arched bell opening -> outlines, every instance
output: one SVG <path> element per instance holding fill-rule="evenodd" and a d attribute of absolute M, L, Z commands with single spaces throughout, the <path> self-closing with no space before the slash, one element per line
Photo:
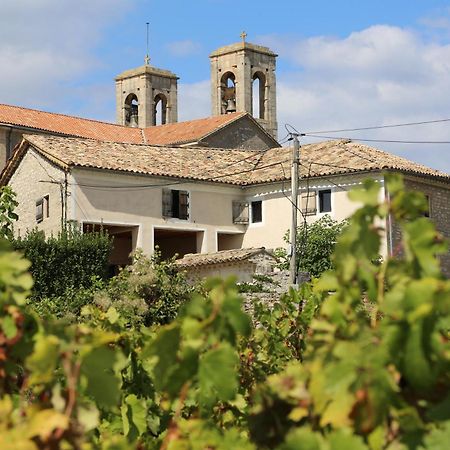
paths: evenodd
<path fill-rule="evenodd" d="M 155 96 L 154 101 L 155 108 L 154 110 L 153 125 L 163 125 L 167 123 L 167 100 L 166 96 L 162 94 L 159 94 Z"/>
<path fill-rule="evenodd" d="M 137 96 L 132 93 L 126 97 L 124 107 L 124 112 L 125 118 L 124 122 L 126 126 L 135 127 L 139 127 L 138 111 L 139 113 L 139 105 Z"/>
<path fill-rule="evenodd" d="M 235 75 L 231 72 L 227 72 L 222 75 L 221 81 L 221 101 L 222 105 L 221 112 L 223 114 L 227 114 L 231 113 L 236 112 L 236 96 Z"/>
<path fill-rule="evenodd" d="M 253 75 L 252 84 L 252 113 L 253 117 L 261 119 L 265 119 L 265 90 L 266 80 L 265 75 L 261 72 L 257 72 Z"/>

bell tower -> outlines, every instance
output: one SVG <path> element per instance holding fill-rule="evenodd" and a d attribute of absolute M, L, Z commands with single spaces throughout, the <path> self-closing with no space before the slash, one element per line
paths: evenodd
<path fill-rule="evenodd" d="M 126 126 L 145 128 L 151 126 L 177 122 L 177 83 L 178 77 L 172 72 L 156 68 L 149 65 L 149 59 L 147 56 L 144 65 L 135 69 L 128 70 L 117 76 L 115 80 L 116 88 L 116 119 L 118 124 Z"/>
<path fill-rule="evenodd" d="M 244 111 L 249 113 L 276 139 L 277 135 L 276 100 L 276 59 L 277 55 L 268 48 L 246 42 L 246 33 L 241 33 L 242 42 L 222 47 L 211 53 L 209 57 L 211 65 L 211 89 L 212 115 L 217 115 Z"/>

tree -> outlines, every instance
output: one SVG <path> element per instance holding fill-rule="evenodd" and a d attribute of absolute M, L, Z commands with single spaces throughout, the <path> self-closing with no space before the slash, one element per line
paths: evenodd
<path fill-rule="evenodd" d="M 326 215 L 311 224 L 304 223 L 297 228 L 297 244 L 298 266 L 299 271 L 308 272 L 313 276 L 317 277 L 327 270 L 333 268 L 333 263 L 331 257 L 333 252 L 339 235 L 347 224 L 347 221 L 338 222 L 332 219 L 329 215 Z M 276 250 L 276 254 L 279 258 L 281 267 L 285 269 L 289 268 L 289 258 L 285 249 L 281 248 Z M 289 237 L 289 232 L 287 232 L 284 237 L 285 242 L 290 244 Z"/>

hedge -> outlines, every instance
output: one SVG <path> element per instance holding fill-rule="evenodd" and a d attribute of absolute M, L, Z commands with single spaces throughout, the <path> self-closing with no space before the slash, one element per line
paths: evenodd
<path fill-rule="evenodd" d="M 46 237 L 42 231 L 34 230 L 29 232 L 23 237 L 16 238 L 13 242 L 14 249 L 23 253 L 27 259 L 31 261 L 31 272 L 34 280 L 33 299 L 41 299 L 47 297 L 61 296 L 69 289 L 90 288 L 95 280 L 108 278 L 108 261 L 112 246 L 112 239 L 105 232 L 92 232 L 83 234 L 76 228 Z"/>

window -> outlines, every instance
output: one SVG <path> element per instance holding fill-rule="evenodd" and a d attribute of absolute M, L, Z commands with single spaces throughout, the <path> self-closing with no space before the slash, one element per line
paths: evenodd
<path fill-rule="evenodd" d="M 36 219 L 37 223 L 41 223 L 44 219 L 49 217 L 49 196 L 47 195 L 36 201 Z"/>
<path fill-rule="evenodd" d="M 425 197 L 427 209 L 423 212 L 424 217 L 430 218 L 431 216 L 431 199 L 429 195 L 427 194 L 425 194 Z"/>
<path fill-rule="evenodd" d="M 327 189 L 329 190 L 320 190 L 319 193 L 319 211 L 320 213 L 324 213 L 331 212 L 331 190 Z"/>
<path fill-rule="evenodd" d="M 317 210 L 316 201 L 316 193 L 315 191 L 312 191 L 308 192 L 302 193 L 301 198 L 301 210 L 303 214 L 308 215 L 312 215 L 316 214 Z"/>
<path fill-rule="evenodd" d="M 262 221 L 262 201 L 252 201 L 251 204 L 251 211 L 252 223 L 261 223 Z"/>
<path fill-rule="evenodd" d="M 246 202 L 233 202 L 232 206 L 233 210 L 233 223 L 238 224 L 248 224 L 249 222 L 249 204 Z"/>
<path fill-rule="evenodd" d="M 189 194 L 187 191 L 179 190 L 173 190 L 163 189 L 162 208 L 162 213 L 163 217 L 178 218 L 186 221 L 189 217 Z"/>

